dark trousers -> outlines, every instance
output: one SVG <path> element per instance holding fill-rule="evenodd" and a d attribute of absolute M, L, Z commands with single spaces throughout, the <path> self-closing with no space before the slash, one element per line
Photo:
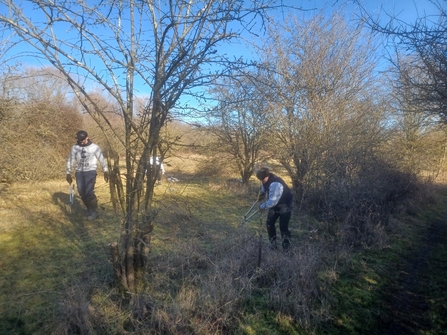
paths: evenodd
<path fill-rule="evenodd" d="M 78 192 L 85 206 L 89 209 L 95 210 L 97 206 L 97 201 L 96 196 L 94 192 L 94 189 L 96 181 L 97 171 L 84 171 L 82 172 L 76 172 L 75 177 L 76 175 L 76 180 Z"/>
<path fill-rule="evenodd" d="M 292 204 L 282 204 L 269 209 L 267 216 L 267 221 L 266 223 L 269 239 L 272 244 L 276 245 L 276 239 L 277 239 L 275 223 L 279 217 L 279 225 L 282 241 L 282 245 L 284 249 L 288 248 L 290 244 L 290 238 L 291 234 L 288 227 L 292 212 Z"/>

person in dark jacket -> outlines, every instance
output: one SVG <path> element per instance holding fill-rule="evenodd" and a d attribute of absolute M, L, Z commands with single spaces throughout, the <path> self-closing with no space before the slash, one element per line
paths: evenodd
<path fill-rule="evenodd" d="M 94 187 L 96 182 L 97 171 L 97 162 L 99 162 L 103 169 L 105 182 L 108 182 L 109 176 L 107 165 L 101 150 L 98 145 L 91 142 L 86 131 L 81 130 L 77 132 L 76 136 L 77 144 L 72 147 L 67 161 L 66 172 L 66 180 L 70 185 L 72 182 L 71 170 L 75 164 L 76 173 L 75 174 L 78 192 L 83 202 L 87 208 L 87 220 L 94 220 L 98 217 L 97 206 L 97 198 L 94 191 Z"/>
<path fill-rule="evenodd" d="M 277 241 L 276 229 L 275 225 L 278 218 L 279 218 L 279 225 L 282 241 L 282 246 L 284 250 L 288 249 L 290 245 L 290 238 L 291 234 L 289 230 L 289 223 L 292 213 L 293 199 L 293 195 L 290 189 L 287 185 L 281 178 L 270 172 L 268 168 L 262 168 L 257 171 L 256 176 L 262 183 L 260 194 L 260 200 L 266 200 L 260 204 L 259 209 L 262 210 L 268 209 L 267 219 L 266 223 L 267 231 L 272 248 L 277 249 Z"/>

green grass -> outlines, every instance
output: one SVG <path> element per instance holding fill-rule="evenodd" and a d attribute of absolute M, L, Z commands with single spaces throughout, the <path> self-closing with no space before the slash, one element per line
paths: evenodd
<path fill-rule="evenodd" d="M 447 240 L 443 243 L 438 245 L 437 249 L 429 264 L 430 267 L 429 272 L 433 274 L 432 280 L 427 290 L 427 293 L 429 305 L 429 315 L 427 316 L 432 325 L 432 334 L 447 334 L 447 276 L 445 275 L 447 272 Z"/>
<path fill-rule="evenodd" d="M 421 295 L 428 304 L 426 314 L 421 316 L 418 310 L 408 317 L 422 317 L 424 322 L 420 329 L 412 329 L 418 334 L 446 334 L 447 318 L 447 294 L 445 290 L 447 269 L 447 231 L 446 227 L 447 208 L 445 192 L 440 192 L 437 204 L 425 207 L 418 216 L 402 216 L 391 221 L 391 227 L 389 244 L 386 248 L 379 250 L 368 250 L 354 254 L 350 263 L 342 269 L 338 279 L 332 286 L 335 301 L 333 305 L 333 321 L 321 326 L 319 333 L 324 334 L 381 334 L 381 323 L 386 322 L 391 311 L 397 307 L 393 305 L 393 300 L 399 294 L 398 289 L 406 290 L 405 283 L 401 278 L 407 276 L 418 276 L 417 287 L 410 287 L 417 290 L 409 293 Z M 427 231 L 433 222 L 440 222 L 443 227 L 435 242 L 430 235 L 431 240 L 426 239 Z M 409 264 L 415 263 L 415 268 L 424 264 L 418 264 L 417 256 L 426 256 L 427 268 L 422 268 L 420 273 L 408 273 Z M 427 244 L 431 244 L 434 249 L 427 250 Z"/>
<path fill-rule="evenodd" d="M 68 207 L 63 202 L 65 196 L 60 183 L 50 183 L 12 186 L 2 193 L 2 209 L 7 215 L 2 218 L 0 228 L 0 252 L 8 257 L 1 258 L 0 291 L 0 333 L 22 334 L 31 334 L 48 333 L 55 328 L 59 305 L 69 287 L 93 273 L 94 280 L 106 280 L 111 274 L 107 264 L 107 255 L 105 251 L 106 238 L 116 239 L 116 229 L 112 228 L 116 220 L 110 222 L 110 226 L 104 222 L 109 219 L 106 214 L 99 222 L 89 223 L 79 213 L 68 214 Z"/>

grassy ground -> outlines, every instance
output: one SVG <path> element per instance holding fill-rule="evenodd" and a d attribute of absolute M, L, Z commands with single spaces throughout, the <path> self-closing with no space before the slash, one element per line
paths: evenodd
<path fill-rule="evenodd" d="M 108 253 L 108 244 L 119 239 L 120 221 L 114 214 L 108 198 L 108 187 L 99 176 L 96 189 L 100 207 L 100 217 L 93 222 L 87 221 L 79 197 L 70 212 L 68 186 L 65 181 L 58 181 L 9 185 L 3 184 L 0 190 L 0 252 L 5 256 L 0 259 L 0 334 L 91 333 L 93 318 L 109 324 L 104 334 L 111 332 L 120 333 L 128 313 L 109 300 L 114 294 L 112 283 L 112 270 Z M 177 183 L 164 183 L 156 187 L 156 203 L 161 209 L 161 214 L 156 220 L 156 227 L 152 240 L 152 261 L 155 269 L 164 268 L 158 273 L 169 276 L 169 266 L 178 270 L 178 253 L 187 255 L 185 262 L 199 262 L 208 243 L 230 239 L 257 193 L 247 194 L 247 190 L 240 190 L 238 184 L 215 183 L 182 171 L 180 167 L 173 164 L 170 171 L 181 181 Z M 154 282 L 160 280 L 176 286 L 170 278 L 151 278 Z M 164 299 L 170 295 L 159 291 L 157 295 Z M 113 322 L 121 324 L 114 328 Z M 157 276 L 156 270 L 150 276 Z"/>
<path fill-rule="evenodd" d="M 333 334 L 433 334 L 447 334 L 447 189 L 443 186 L 439 186 L 436 191 L 435 201 L 421 207 L 418 214 L 395 216 L 391 223 L 389 244 L 385 249 L 355 254 L 350 265 L 343 270 L 333 288 L 337 300 L 333 307 L 334 322 L 327 325 L 327 329 L 322 328 L 322 333 Z"/>
<path fill-rule="evenodd" d="M 0 315 L 1 313 L 0 334 L 48 334 L 55 328 L 61 305 L 71 288 L 78 283 L 91 282 L 98 286 L 110 276 L 106 245 L 118 237 L 118 223 L 105 204 L 99 221 L 92 222 L 86 221 L 78 201 L 70 214 L 68 203 L 68 187 L 66 183 L 58 182 L 49 182 L 42 184 L 24 184 L 5 187 L 1 190 L 0 211 L 0 251 L 4 256 L 0 261 L 1 270 L 0 279 Z M 107 200 L 101 196 L 100 202 Z M 103 193 L 106 188 L 101 186 Z"/>
<path fill-rule="evenodd" d="M 338 257 L 330 257 L 333 251 L 310 231 L 318 224 L 307 218 L 294 215 L 291 224 L 294 248 L 290 254 L 268 250 L 263 223 L 257 215 L 243 227 L 239 227 L 242 218 L 256 197 L 257 182 L 248 190 L 224 179 L 197 177 L 180 162 L 172 162 L 166 176 L 173 175 L 179 179 L 178 183 L 164 183 L 156 187 L 156 204 L 161 210 L 156 222 L 150 257 L 149 285 L 143 293 L 134 299 L 132 305 L 117 294 L 112 285 L 113 275 L 108 253 L 108 244 L 119 239 L 120 219 L 114 215 L 109 201 L 107 185 L 99 177 L 97 185 L 101 216 L 94 222 L 87 221 L 78 199 L 71 213 L 68 204 L 68 185 L 63 181 L 29 184 L 2 185 L 0 189 L 0 281 L 0 334 L 247 334 L 444 334 L 446 329 L 447 239 L 445 224 L 447 205 L 445 192 L 441 192 L 438 202 L 425 207 L 421 214 L 393 218 L 389 241 L 384 249 L 352 254 L 336 251 Z"/>

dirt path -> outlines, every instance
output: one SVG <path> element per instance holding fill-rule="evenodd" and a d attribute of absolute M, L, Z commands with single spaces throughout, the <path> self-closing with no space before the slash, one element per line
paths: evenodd
<path fill-rule="evenodd" d="M 379 330 L 376 334 L 391 335 L 403 334 L 407 335 L 416 334 L 447 334 L 447 301 L 436 293 L 447 291 L 447 287 L 439 287 L 439 278 L 447 278 L 447 268 L 445 259 L 440 263 L 438 257 L 440 248 L 447 246 L 447 220 L 438 219 L 427 229 L 426 234 L 421 236 L 419 243 L 407 256 L 403 264 L 396 264 L 396 270 L 398 274 L 392 285 L 386 291 L 383 298 L 384 309 L 387 314 L 380 318 Z M 439 268 L 435 264 L 445 264 Z M 440 285 L 447 282 L 442 280 Z M 434 307 L 438 311 L 431 311 Z"/>

